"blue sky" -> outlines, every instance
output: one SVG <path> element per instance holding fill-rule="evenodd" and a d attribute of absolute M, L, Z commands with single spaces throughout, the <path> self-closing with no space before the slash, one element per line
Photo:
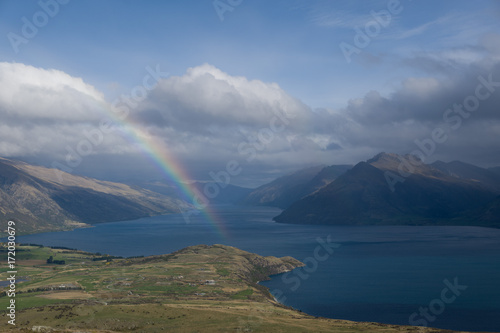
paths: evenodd
<path fill-rule="evenodd" d="M 299 101 L 315 117 L 323 112 L 333 115 L 329 120 L 337 124 L 342 123 L 334 117 L 355 118 L 348 112 L 353 100 L 362 99 L 371 91 L 376 91 L 381 97 L 389 99 L 403 91 L 408 79 L 437 80 L 440 87 L 496 69 L 500 24 L 500 2 L 491 0 L 473 1 L 431 1 L 401 0 L 386 26 L 379 26 L 373 37 L 347 61 L 340 47 L 342 42 L 355 46 L 356 27 L 363 31 L 374 19 L 372 12 L 387 11 L 393 0 L 354 1 L 300 0 L 280 1 L 220 1 L 233 9 L 224 13 L 222 21 L 212 1 L 124 1 L 72 0 L 65 4 L 58 4 L 58 12 L 15 52 L 8 37 L 10 32 L 22 36 L 23 16 L 30 21 L 42 8 L 38 1 L 0 0 L 0 62 L 17 63 L 43 70 L 55 69 L 82 80 L 102 94 L 104 100 L 109 103 L 141 82 L 146 72 L 144 68 L 159 66 L 172 77 L 183 77 L 188 69 L 207 64 L 232 77 L 242 77 L 267 84 L 276 83 L 288 95 Z M 290 133 L 289 137 L 307 136 L 316 143 L 328 140 L 345 148 L 346 152 L 330 157 L 305 154 L 311 163 L 351 163 L 380 149 L 403 153 L 410 149 L 415 138 L 426 134 L 414 128 L 406 129 L 410 136 L 406 145 L 378 145 L 360 144 L 366 137 L 347 138 L 345 133 L 335 138 L 326 138 L 327 131 L 318 132 L 318 137 L 312 139 L 308 133 L 320 125 L 313 125 L 304 133 Z M 435 158 L 461 159 L 487 166 L 500 162 L 486 157 L 491 151 L 483 155 L 459 153 L 461 143 L 436 154 Z M 41 150 L 26 152 L 21 149 L 17 155 L 35 160 L 40 156 L 49 154 Z M 263 159 L 261 167 L 265 165 L 271 174 L 281 169 L 277 162 Z M 300 166 L 299 159 L 288 156 L 283 160 L 292 168 Z M 40 161 L 49 161 L 54 157 L 40 157 Z M 53 5 L 54 1 L 42 0 L 42 3 Z M 435 125 L 422 122 L 430 130 Z M 394 133 L 395 140 L 401 140 L 400 134 Z M 196 174 L 204 174 L 207 170 L 196 170 Z M 404 121 L 418 120 L 418 115 Z M 213 169 L 215 161 L 206 163 Z M 318 120 L 307 119 L 312 125 Z M 187 163 L 190 157 L 180 157 Z M 348 133 L 355 133 L 354 126 Z"/>
<path fill-rule="evenodd" d="M 354 27 L 370 21 L 370 13 L 387 9 L 388 1 L 244 1 L 232 11 L 223 12 L 224 21 L 220 21 L 212 1 L 97 1 L 73 1 L 60 6 L 59 13 L 47 23 L 28 44 L 21 44 L 19 54 L 14 53 L 7 38 L 1 38 L 1 60 L 20 62 L 43 68 L 56 68 L 78 77 L 106 92 L 111 83 L 119 83 L 122 90 L 130 89 L 142 77 L 144 66 L 157 64 L 173 75 L 182 75 L 188 67 L 209 63 L 231 74 L 280 84 L 284 89 L 313 107 L 341 107 L 350 98 L 361 96 L 376 86 L 390 92 L 400 79 L 415 71 L 411 68 L 393 65 L 404 57 L 416 52 L 431 52 L 475 43 L 483 33 L 497 30 L 499 3 L 494 1 L 417 1 L 401 0 L 402 13 L 392 18 L 391 22 L 359 55 L 353 55 L 354 62 L 348 65 L 339 47 L 340 42 L 353 43 Z M 8 1 L 0 1 L 2 32 L 20 32 L 23 16 L 30 18 L 41 8 L 36 1 Z M 382 57 L 381 63 L 369 64 L 368 57 Z M 419 28 L 423 29 L 409 37 L 402 37 L 405 33 Z"/>

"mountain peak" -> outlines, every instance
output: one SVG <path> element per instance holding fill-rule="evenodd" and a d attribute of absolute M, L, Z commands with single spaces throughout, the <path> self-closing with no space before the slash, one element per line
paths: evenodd
<path fill-rule="evenodd" d="M 399 162 L 401 157 L 400 155 L 394 153 L 390 153 L 382 152 L 367 160 L 366 163 L 370 164 L 382 161 L 394 161 Z"/>
<path fill-rule="evenodd" d="M 431 177 L 438 177 L 442 178 L 447 175 L 434 166 L 423 163 L 417 156 L 409 154 L 404 155 L 404 156 L 392 153 L 380 153 L 366 162 L 367 163 L 383 171 L 390 171 L 401 174 L 402 171 L 406 173 L 423 175 Z"/>
<path fill-rule="evenodd" d="M 431 166 L 452 177 L 460 179 L 466 179 L 475 181 L 481 183 L 485 187 L 495 192 L 496 193 L 500 193 L 500 174 L 495 173 L 491 170 L 482 168 L 474 165 L 459 161 L 444 162 L 440 161 L 437 161 L 433 163 L 432 162 Z"/>
<path fill-rule="evenodd" d="M 406 158 L 397 154 L 381 152 L 372 158 L 365 162 L 379 169 L 384 170 L 397 170 L 401 164 Z"/>

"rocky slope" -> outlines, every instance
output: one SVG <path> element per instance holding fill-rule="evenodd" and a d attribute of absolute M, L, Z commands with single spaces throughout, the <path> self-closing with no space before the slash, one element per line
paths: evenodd
<path fill-rule="evenodd" d="M 432 162 L 431 166 L 441 171 L 450 176 L 458 178 L 477 182 L 477 183 L 494 192 L 500 194 L 500 173 L 495 173 L 495 168 L 491 169 L 486 169 L 466 163 L 458 161 L 447 162 L 437 161 L 433 163 Z"/>
<path fill-rule="evenodd" d="M 188 204 L 180 200 L 144 189 L 123 184 L 98 180 L 86 177 L 82 177 L 43 167 L 30 165 L 26 163 L 0 158 L 0 219 L 5 220 L 14 219 L 18 228 L 18 233 L 29 233 L 71 229 L 94 223 L 117 221 L 167 213 L 177 212 L 188 208 Z"/>

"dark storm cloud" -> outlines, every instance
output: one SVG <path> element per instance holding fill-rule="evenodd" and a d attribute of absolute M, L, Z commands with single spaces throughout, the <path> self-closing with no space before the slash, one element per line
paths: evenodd
<path fill-rule="evenodd" d="M 435 76 L 408 78 L 404 81 L 399 89 L 387 97 L 382 96 L 376 91 L 371 91 L 364 98 L 351 100 L 342 113 L 349 120 L 341 130 L 345 143 L 357 146 L 362 145 L 375 151 L 390 150 L 402 153 L 409 153 L 418 147 L 414 140 L 421 141 L 432 136 L 432 131 L 441 127 L 446 133 L 447 139 L 442 144 L 438 144 L 432 158 L 453 159 L 461 159 L 481 164 L 500 164 L 500 160 L 492 157 L 492 147 L 498 146 L 498 139 L 500 124 L 500 62 L 499 53 L 494 53 L 489 50 L 486 56 L 468 54 L 469 63 L 465 61 L 465 55 L 457 56 L 463 62 L 453 61 L 456 71 L 442 70 Z M 444 56 L 438 57 L 434 56 L 412 58 L 408 63 L 421 68 L 443 68 L 443 64 L 452 61 Z"/>

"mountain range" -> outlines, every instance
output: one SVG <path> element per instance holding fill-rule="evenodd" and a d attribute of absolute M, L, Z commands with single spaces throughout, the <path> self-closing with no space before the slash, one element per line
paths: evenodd
<path fill-rule="evenodd" d="M 57 170 L 28 164 L 23 162 L 0 158 L 0 217 L 3 221 L 15 219 L 18 233 L 30 233 L 72 229 L 96 223 L 126 220 L 161 214 L 178 212 L 190 208 L 189 204 L 172 196 L 162 194 L 138 187 L 73 175 Z"/>
<path fill-rule="evenodd" d="M 458 161 L 447 163 L 439 161 L 429 165 L 421 163 L 414 156 L 408 155 L 402 156 L 394 154 L 380 153 L 368 161 L 359 163 L 323 188 L 293 203 L 278 216 L 274 220 L 281 223 L 349 225 L 472 225 L 492 227 L 500 227 L 500 175 L 493 169 L 486 169 Z"/>
<path fill-rule="evenodd" d="M 230 184 L 217 183 L 212 181 L 203 182 L 199 181 L 191 183 L 191 188 L 200 193 L 200 196 L 207 200 L 211 204 L 239 204 L 253 189 L 238 186 Z M 165 195 L 175 197 L 179 195 L 179 188 L 174 184 L 164 179 L 151 181 L 128 183 L 130 184 Z M 217 188 L 216 196 L 211 194 L 210 190 L 214 191 L 213 188 Z M 205 194 L 208 192 L 209 195 Z"/>
<path fill-rule="evenodd" d="M 279 178 L 267 184 L 260 186 L 248 194 L 240 203 L 247 205 L 255 205 L 274 206 L 284 209 L 289 207 L 292 203 L 317 191 L 321 188 L 327 185 L 352 167 L 351 165 L 334 165 L 332 166 L 318 166 L 307 168 Z"/>
<path fill-rule="evenodd" d="M 380 153 L 373 158 L 355 165 L 339 165 L 310 167 L 279 178 L 254 190 L 227 184 L 217 184 L 220 191 L 216 197 L 210 199 L 212 204 L 234 204 L 276 206 L 285 210 L 273 219 L 278 223 L 352 225 L 471 225 L 491 227 L 500 227 L 500 167 L 486 169 L 459 161 L 447 162 L 437 161 L 431 164 L 416 163 L 416 158 L 410 155 Z M 18 233 L 34 233 L 59 230 L 66 230 L 98 223 L 133 219 L 160 214 L 177 213 L 194 208 L 191 204 L 178 198 L 179 189 L 165 180 L 124 184 L 74 175 L 60 171 L 0 157 L 0 219 L 18 221 Z M 195 182 L 192 187 L 202 193 L 211 182 Z"/>

